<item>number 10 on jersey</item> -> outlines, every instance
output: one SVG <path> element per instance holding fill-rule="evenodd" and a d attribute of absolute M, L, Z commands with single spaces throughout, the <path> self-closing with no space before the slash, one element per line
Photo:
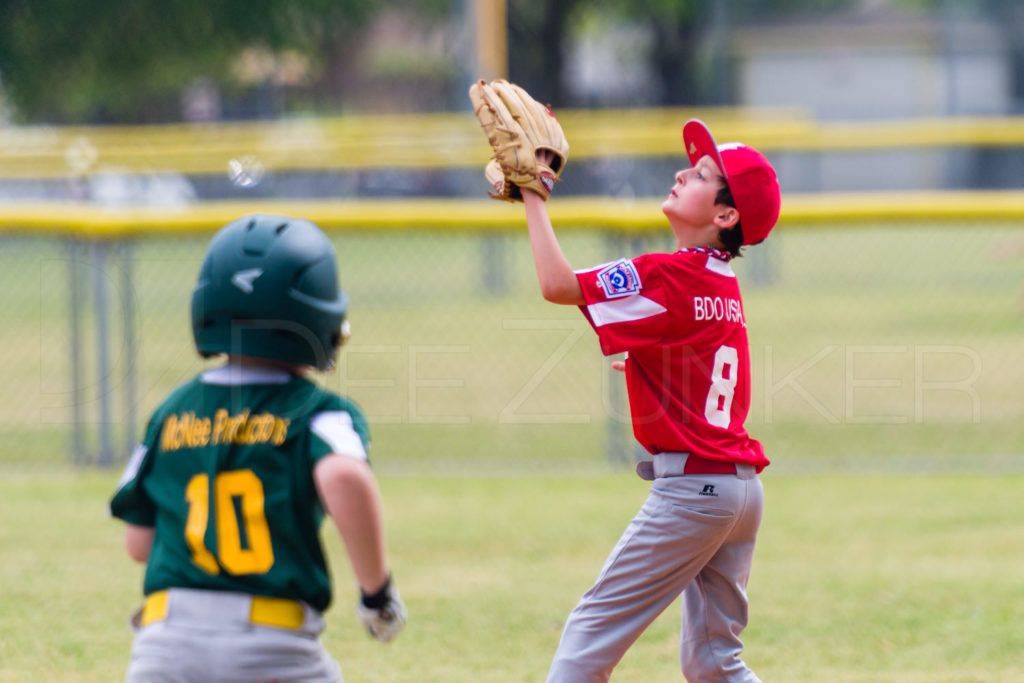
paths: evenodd
<path fill-rule="evenodd" d="M 210 488 L 208 474 L 196 474 L 189 480 L 185 494 L 189 507 L 185 530 L 186 541 L 192 553 L 192 561 L 209 574 L 218 574 L 221 568 L 233 575 L 266 573 L 275 562 L 269 529 L 264 510 L 264 492 L 262 483 L 255 473 L 246 469 L 215 474 L 213 490 L 217 542 L 216 557 L 205 545 L 204 540 L 209 522 L 210 506 Z"/>

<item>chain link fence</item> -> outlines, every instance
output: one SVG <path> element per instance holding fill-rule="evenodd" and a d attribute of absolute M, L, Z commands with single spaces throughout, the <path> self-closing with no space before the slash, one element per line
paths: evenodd
<path fill-rule="evenodd" d="M 999 466 L 1024 463 L 1024 395 L 1018 390 L 1024 381 L 1024 233 L 1014 224 L 832 224 L 809 227 L 782 223 L 770 239 L 734 263 L 744 290 L 753 365 L 750 433 L 763 441 L 777 468 Z M 350 318 L 354 332 L 334 371 L 317 380 L 361 403 L 372 423 L 376 466 L 391 472 L 479 473 L 581 471 L 631 464 L 638 455 L 630 430 L 622 376 L 600 355 L 594 334 L 576 308 L 548 305 L 539 295 L 525 232 L 435 231 L 331 232 L 339 256 L 342 287 L 351 295 Z M 3 237 L 0 255 L 3 373 L 6 390 L 0 397 L 0 459 L 22 467 L 45 467 L 59 460 L 114 465 L 131 451 L 149 414 L 171 389 L 211 364 L 194 354 L 189 315 L 190 295 L 209 235 L 187 235 L 90 242 L 51 237 Z M 574 267 L 581 268 L 623 256 L 674 248 L 667 228 L 663 233 L 626 234 L 581 230 L 564 231 L 563 247 Z"/>

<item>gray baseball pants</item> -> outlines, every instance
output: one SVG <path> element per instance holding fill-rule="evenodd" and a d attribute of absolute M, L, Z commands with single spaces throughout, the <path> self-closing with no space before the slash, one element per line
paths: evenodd
<path fill-rule="evenodd" d="M 654 478 L 649 496 L 614 547 L 596 581 L 570 613 L 549 672 L 548 683 L 592 683 L 608 681 L 614 667 L 651 622 L 682 592 L 681 669 L 689 683 L 760 683 L 758 678 L 739 657 L 743 646 L 738 636 L 747 625 L 748 605 L 746 590 L 757 531 L 763 514 L 763 487 L 752 466 L 737 465 L 737 474 L 682 475 L 686 454 L 656 454 L 654 461 Z"/>
<path fill-rule="evenodd" d="M 133 642 L 130 664 L 126 676 L 126 683 L 240 683 L 275 682 L 342 683 L 340 667 L 323 648 L 318 638 L 324 627 L 323 616 L 306 605 L 302 628 L 294 630 L 252 625 L 249 618 L 251 598 L 245 594 L 185 589 L 170 589 L 166 618 L 138 629 Z"/>

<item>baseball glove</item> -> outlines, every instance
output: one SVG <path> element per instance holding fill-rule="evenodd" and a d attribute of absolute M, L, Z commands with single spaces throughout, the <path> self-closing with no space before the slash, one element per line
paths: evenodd
<path fill-rule="evenodd" d="M 567 161 L 569 146 L 561 127 L 550 108 L 540 104 L 520 87 L 499 78 L 489 83 L 482 79 L 469 88 L 469 94 L 475 113 L 494 151 L 490 161 L 485 168 L 485 177 L 496 190 L 489 195 L 496 199 L 508 201 L 522 201 L 522 189 L 533 190 L 546 200 L 550 195 Z M 537 159 L 537 150 L 550 150 L 553 156 L 549 166 Z"/>

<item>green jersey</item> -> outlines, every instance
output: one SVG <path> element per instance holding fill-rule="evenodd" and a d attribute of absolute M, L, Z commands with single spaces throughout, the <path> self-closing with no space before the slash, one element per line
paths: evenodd
<path fill-rule="evenodd" d="M 331 602 L 331 583 L 318 532 L 324 515 L 312 474 L 316 462 L 333 452 L 366 460 L 369 441 L 367 420 L 354 402 L 324 390 L 304 378 L 276 370 L 230 365 L 203 373 L 173 392 L 150 418 L 143 443 L 135 450 L 109 506 L 112 515 L 129 523 L 155 528 L 155 536 L 145 573 L 144 594 L 173 587 L 232 591 L 305 601 L 322 612 Z"/>

